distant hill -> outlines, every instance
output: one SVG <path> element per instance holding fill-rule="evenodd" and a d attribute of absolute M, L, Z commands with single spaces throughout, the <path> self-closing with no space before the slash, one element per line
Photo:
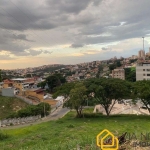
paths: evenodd
<path fill-rule="evenodd" d="M 21 100 L 15 97 L 6 97 L 0 96 L 0 119 L 1 119 L 5 118 L 12 113 L 17 111 L 28 106 L 28 104 Z"/>
<path fill-rule="evenodd" d="M 65 67 L 65 65 L 62 65 L 58 66 L 50 66 L 45 68 L 39 69 L 33 72 L 33 73 L 44 72 L 42 73 L 46 72 L 50 72 L 49 73 L 54 71 Z"/>

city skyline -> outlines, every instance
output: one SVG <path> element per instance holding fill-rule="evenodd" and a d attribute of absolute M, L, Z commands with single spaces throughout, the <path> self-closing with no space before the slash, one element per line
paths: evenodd
<path fill-rule="evenodd" d="M 59 3 L 54 0 L 42 0 L 44 1 L 37 0 L 27 1 L 13 0 L 1 0 L 0 4 L 0 62 L 0 69 L 10 69 L 32 67 L 40 66 L 46 64 L 74 64 L 93 61 L 96 60 L 102 60 L 109 59 L 114 56 L 121 57 L 119 56 L 128 57 L 133 55 L 137 55 L 139 50 L 143 49 L 143 41 L 142 37 L 145 37 L 144 49 L 146 53 L 149 52 L 150 42 L 150 26 L 149 28 L 150 19 L 148 15 L 150 12 L 149 8 L 150 2 L 149 0 L 142 1 L 138 0 L 121 0 L 77 0 L 60 0 Z"/>

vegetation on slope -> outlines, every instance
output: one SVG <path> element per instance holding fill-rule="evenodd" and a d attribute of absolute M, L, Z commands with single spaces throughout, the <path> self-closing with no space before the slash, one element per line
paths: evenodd
<path fill-rule="evenodd" d="M 8 134 L 9 136 L 10 137 L 0 142 L 0 144 L 1 150 L 10 150 L 8 149 L 15 150 L 74 150 L 78 147 L 83 150 L 97 150 L 96 145 L 96 137 L 103 129 L 107 129 L 117 136 L 121 135 L 125 132 L 131 133 L 135 133 L 136 135 L 140 135 L 141 131 L 143 133 L 147 133 L 150 125 L 149 116 L 124 115 L 119 115 L 107 117 L 102 115 L 95 115 L 91 114 L 91 116 L 87 118 L 75 118 L 75 111 L 68 113 L 65 117 L 60 119 L 56 121 L 52 121 L 36 125 L 32 125 L 28 127 L 10 130 L 4 130 L 3 132 Z"/>
<path fill-rule="evenodd" d="M 28 104 L 21 100 L 15 97 L 6 97 L 0 96 L 0 119 L 6 118 L 6 117 L 15 112 L 19 110 L 27 107 L 28 105 Z"/>

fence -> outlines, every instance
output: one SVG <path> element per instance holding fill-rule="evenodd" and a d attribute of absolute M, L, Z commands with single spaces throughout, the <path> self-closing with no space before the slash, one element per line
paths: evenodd
<path fill-rule="evenodd" d="M 1 120 L 0 121 L 0 127 L 3 127 L 15 125 L 24 124 L 31 123 L 37 121 L 41 119 L 41 115 L 36 115 L 38 116 L 34 116 L 19 118 L 12 118 Z"/>

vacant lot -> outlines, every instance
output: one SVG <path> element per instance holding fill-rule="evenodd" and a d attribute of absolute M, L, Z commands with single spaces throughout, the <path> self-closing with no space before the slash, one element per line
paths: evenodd
<path fill-rule="evenodd" d="M 26 107 L 28 104 L 27 104 L 21 100 L 17 98 L 13 97 L 6 97 L 0 96 L 0 119 L 2 119 L 6 117 L 10 114 L 21 109 Z"/>
<path fill-rule="evenodd" d="M 96 115 L 94 119 L 92 115 L 87 118 L 75 118 L 75 112 L 69 112 L 65 117 L 60 119 L 56 121 L 52 121 L 45 123 L 44 123 L 37 125 L 32 125 L 28 127 L 10 130 L 3 130 L 2 132 L 8 134 L 8 138 L 1 141 L 0 144 L 1 150 L 10 150 L 8 149 L 15 150 L 75 150 L 80 147 L 80 150 L 96 150 L 96 135 L 101 131 L 104 129 L 108 129 L 117 136 L 121 135 L 125 132 L 132 133 L 134 132 L 135 134 L 140 135 L 141 131 L 143 133 L 150 132 L 150 125 L 149 116 L 122 115 L 108 117 L 100 115 Z"/>

